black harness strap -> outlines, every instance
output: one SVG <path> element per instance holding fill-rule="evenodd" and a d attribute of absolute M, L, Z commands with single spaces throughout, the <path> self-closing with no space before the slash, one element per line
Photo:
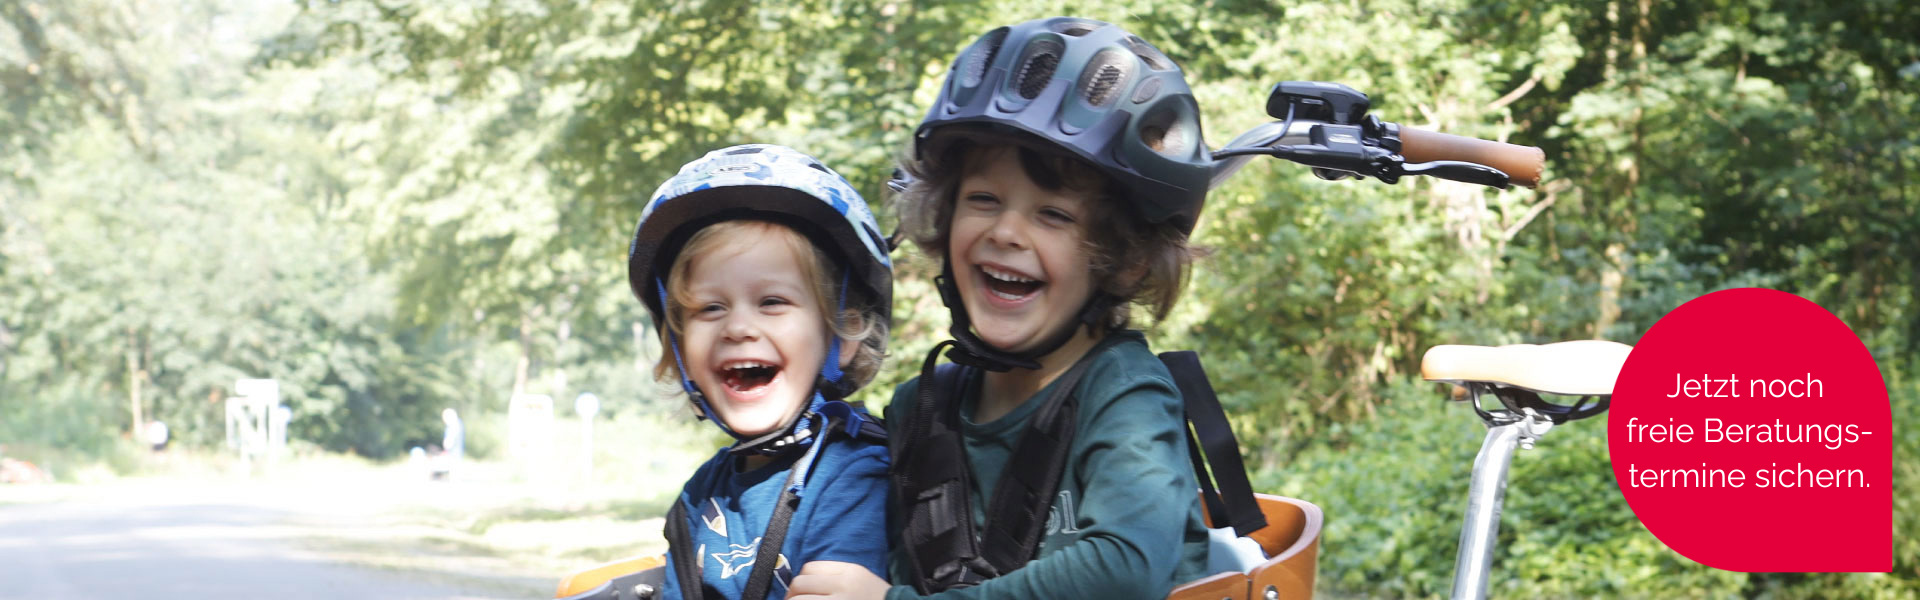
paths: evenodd
<path fill-rule="evenodd" d="M 673 574 L 678 582 L 683 600 L 702 600 L 704 591 L 697 568 L 699 557 L 695 556 L 684 503 L 676 498 L 666 517 L 664 534 L 669 543 L 669 554 L 674 564 Z"/>
<path fill-rule="evenodd" d="M 1078 397 L 1074 392 L 1097 351 L 1097 347 L 1084 356 L 1057 381 L 1049 396 L 1034 415 L 996 485 L 994 496 L 988 504 L 986 530 L 981 539 L 982 555 L 1000 574 L 1012 571 L 1032 559 L 1036 554 L 1061 479 L 1078 420 Z M 1044 457 L 1044 460 L 1025 460 L 1024 457 Z"/>
<path fill-rule="evenodd" d="M 914 584 L 922 594 L 975 585 L 1021 566 L 1035 556 L 1062 476 L 1078 418 L 1076 388 L 1093 358 L 1114 342 L 1103 340 L 1058 378 L 1015 445 L 1013 457 L 997 481 L 993 497 L 989 500 L 985 530 L 977 535 L 972 520 L 971 479 L 959 424 L 959 399 L 964 397 L 979 368 L 949 364 L 932 369 L 941 348 L 937 345 L 923 365 L 918 409 L 906 415 L 907 438 L 894 440 L 896 497 L 907 520 L 901 542 L 916 576 Z"/>
<path fill-rule="evenodd" d="M 773 578 L 778 568 L 779 555 L 794 511 L 800 500 L 796 492 L 803 469 L 797 464 L 789 469 L 788 477 L 766 529 L 760 541 L 747 583 L 741 596 L 741 600 L 765 600 Z M 830 421 L 827 427 L 828 433 L 836 428 L 837 423 Z M 819 443 L 824 443 L 827 438 L 822 438 Z M 799 460 L 806 461 L 809 457 L 803 457 Z"/>
<path fill-rule="evenodd" d="M 1208 508 L 1212 527 L 1232 526 L 1236 535 L 1243 537 L 1267 524 L 1254 496 L 1235 436 L 1196 353 L 1188 350 L 1160 353 L 1159 358 L 1171 373 L 1183 399 L 1187 420 L 1191 425 L 1188 440 L 1190 453 Z M 1201 447 L 1205 448 L 1205 459 L 1212 467 L 1210 477 L 1199 453 Z"/>
<path fill-rule="evenodd" d="M 1184 435 L 1189 454 L 1190 462 L 1202 492 L 1202 500 L 1208 515 L 1207 526 L 1213 528 L 1226 527 L 1228 513 L 1211 476 L 1205 476 L 1208 472 L 1207 464 L 1189 422 Z"/>
<path fill-rule="evenodd" d="M 915 587 L 921 594 L 974 585 L 995 575 L 993 567 L 977 556 L 971 512 L 969 470 L 965 461 L 960 433 L 955 429 L 950 399 L 965 395 L 961 388 L 968 381 L 959 365 L 947 364 L 933 370 L 941 346 L 936 346 L 923 365 L 918 406 L 904 415 L 906 436 L 893 437 L 890 445 L 895 457 L 891 478 L 898 513 L 904 517 L 901 547 L 913 569 Z"/>
<path fill-rule="evenodd" d="M 917 406 L 900 417 L 907 435 L 894 438 L 890 447 L 894 457 L 893 483 L 898 514 L 904 515 L 903 547 L 914 575 L 913 584 L 922 595 L 973 585 L 1020 567 L 1034 557 L 1060 482 L 1077 421 L 1077 403 L 1073 393 L 1087 366 L 1106 344 L 1094 348 L 1061 377 L 1022 435 L 989 503 L 984 533 L 976 537 L 972 519 L 971 481 L 959 424 L 959 399 L 967 396 L 978 369 L 951 364 L 934 366 L 946 341 L 929 352 L 923 366 Z M 1182 397 L 1189 455 L 1209 513 L 1209 527 L 1231 526 L 1240 537 L 1267 526 L 1248 480 L 1237 441 L 1195 352 L 1181 351 L 1160 354 Z"/>

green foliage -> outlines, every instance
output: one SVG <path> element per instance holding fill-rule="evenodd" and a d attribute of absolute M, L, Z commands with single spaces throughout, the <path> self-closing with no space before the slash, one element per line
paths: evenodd
<path fill-rule="evenodd" d="M 292 412 L 291 436 L 376 457 L 403 450 L 392 439 L 438 415 L 435 389 L 451 379 L 439 365 L 424 364 L 398 342 L 409 332 L 391 325 L 391 278 L 375 272 L 360 244 L 363 230 L 326 202 L 336 185 L 315 133 L 274 113 L 272 91 L 256 85 L 241 67 L 253 48 L 247 33 L 276 26 L 270 10 L 223 12 L 205 5 L 112 7 L 95 12 L 82 5 L 8 5 L 12 32 L 45 31 L 44 45 L 10 66 L 30 73 L 58 64 L 57 77 L 26 78 L 22 127 L 9 133 L 36 135 L 4 203 L 0 277 L 9 291 L 0 304 L 0 404 L 15 439 L 85 449 L 130 426 L 135 401 L 146 419 L 163 419 L 181 443 L 203 445 L 224 441 L 224 398 L 238 377 L 275 377 Z M 171 52 L 171 35 L 220 40 L 193 55 Z"/>

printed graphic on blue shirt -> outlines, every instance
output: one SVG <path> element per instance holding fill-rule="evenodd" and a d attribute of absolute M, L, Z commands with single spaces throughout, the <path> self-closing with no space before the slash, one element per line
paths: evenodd
<path fill-rule="evenodd" d="M 799 565 L 816 559 L 860 563 L 879 574 L 886 556 L 885 513 L 885 447 L 839 438 L 821 450 L 776 556 L 767 598 L 783 598 Z M 740 599 L 753 572 L 770 521 L 796 458 L 786 458 L 758 468 L 744 470 L 724 448 L 702 466 L 684 486 L 679 501 L 684 503 L 689 547 L 669 555 L 669 573 L 680 556 L 693 563 L 702 587 L 721 598 Z M 663 590 L 668 598 L 679 598 L 677 578 L 669 577 Z"/>
<path fill-rule="evenodd" d="M 723 510 L 717 498 L 709 498 L 702 508 L 698 518 L 704 530 L 694 537 L 710 542 L 702 543 L 695 555 L 702 558 L 700 568 L 703 575 L 711 570 L 722 580 L 730 580 L 745 573 L 749 573 L 759 552 L 759 546 L 763 538 L 759 535 L 743 542 L 729 536 L 729 513 Z M 792 576 L 785 553 L 776 554 L 777 559 L 773 590 L 783 592 Z M 716 541 L 710 536 L 718 536 Z M 709 551 L 710 547 L 719 551 Z"/>
<path fill-rule="evenodd" d="M 723 538 L 728 536 L 726 522 L 722 515 L 717 499 L 710 498 L 708 504 L 703 507 L 701 519 L 706 528 Z"/>

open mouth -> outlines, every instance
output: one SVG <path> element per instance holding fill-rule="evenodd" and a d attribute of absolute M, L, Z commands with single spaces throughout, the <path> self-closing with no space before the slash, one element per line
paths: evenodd
<path fill-rule="evenodd" d="M 1004 300 L 1020 300 L 1030 296 L 1040 290 L 1046 283 L 1012 271 L 982 264 L 975 267 L 983 276 L 983 280 L 990 293 Z"/>
<path fill-rule="evenodd" d="M 781 370 L 779 366 L 764 362 L 751 360 L 726 362 L 721 368 L 723 384 L 735 392 L 746 393 L 755 391 L 765 387 L 775 379 Z"/>

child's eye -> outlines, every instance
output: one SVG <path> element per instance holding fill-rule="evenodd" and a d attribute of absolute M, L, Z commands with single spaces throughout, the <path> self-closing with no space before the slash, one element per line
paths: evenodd
<path fill-rule="evenodd" d="M 1000 201 L 996 196 L 982 192 L 969 193 L 964 197 L 964 201 L 969 205 L 982 208 L 997 206 Z"/>
<path fill-rule="evenodd" d="M 761 300 L 760 305 L 762 307 L 768 307 L 788 305 L 792 303 L 785 298 L 774 296 L 769 296 Z"/>
<path fill-rule="evenodd" d="M 725 307 L 718 303 L 709 303 L 700 306 L 696 311 L 696 314 L 707 315 L 719 314 L 725 311 Z"/>
<path fill-rule="evenodd" d="M 1052 223 L 1063 226 L 1075 224 L 1077 220 L 1072 214 L 1060 209 L 1054 208 L 1045 208 L 1040 211 L 1042 218 Z"/>

